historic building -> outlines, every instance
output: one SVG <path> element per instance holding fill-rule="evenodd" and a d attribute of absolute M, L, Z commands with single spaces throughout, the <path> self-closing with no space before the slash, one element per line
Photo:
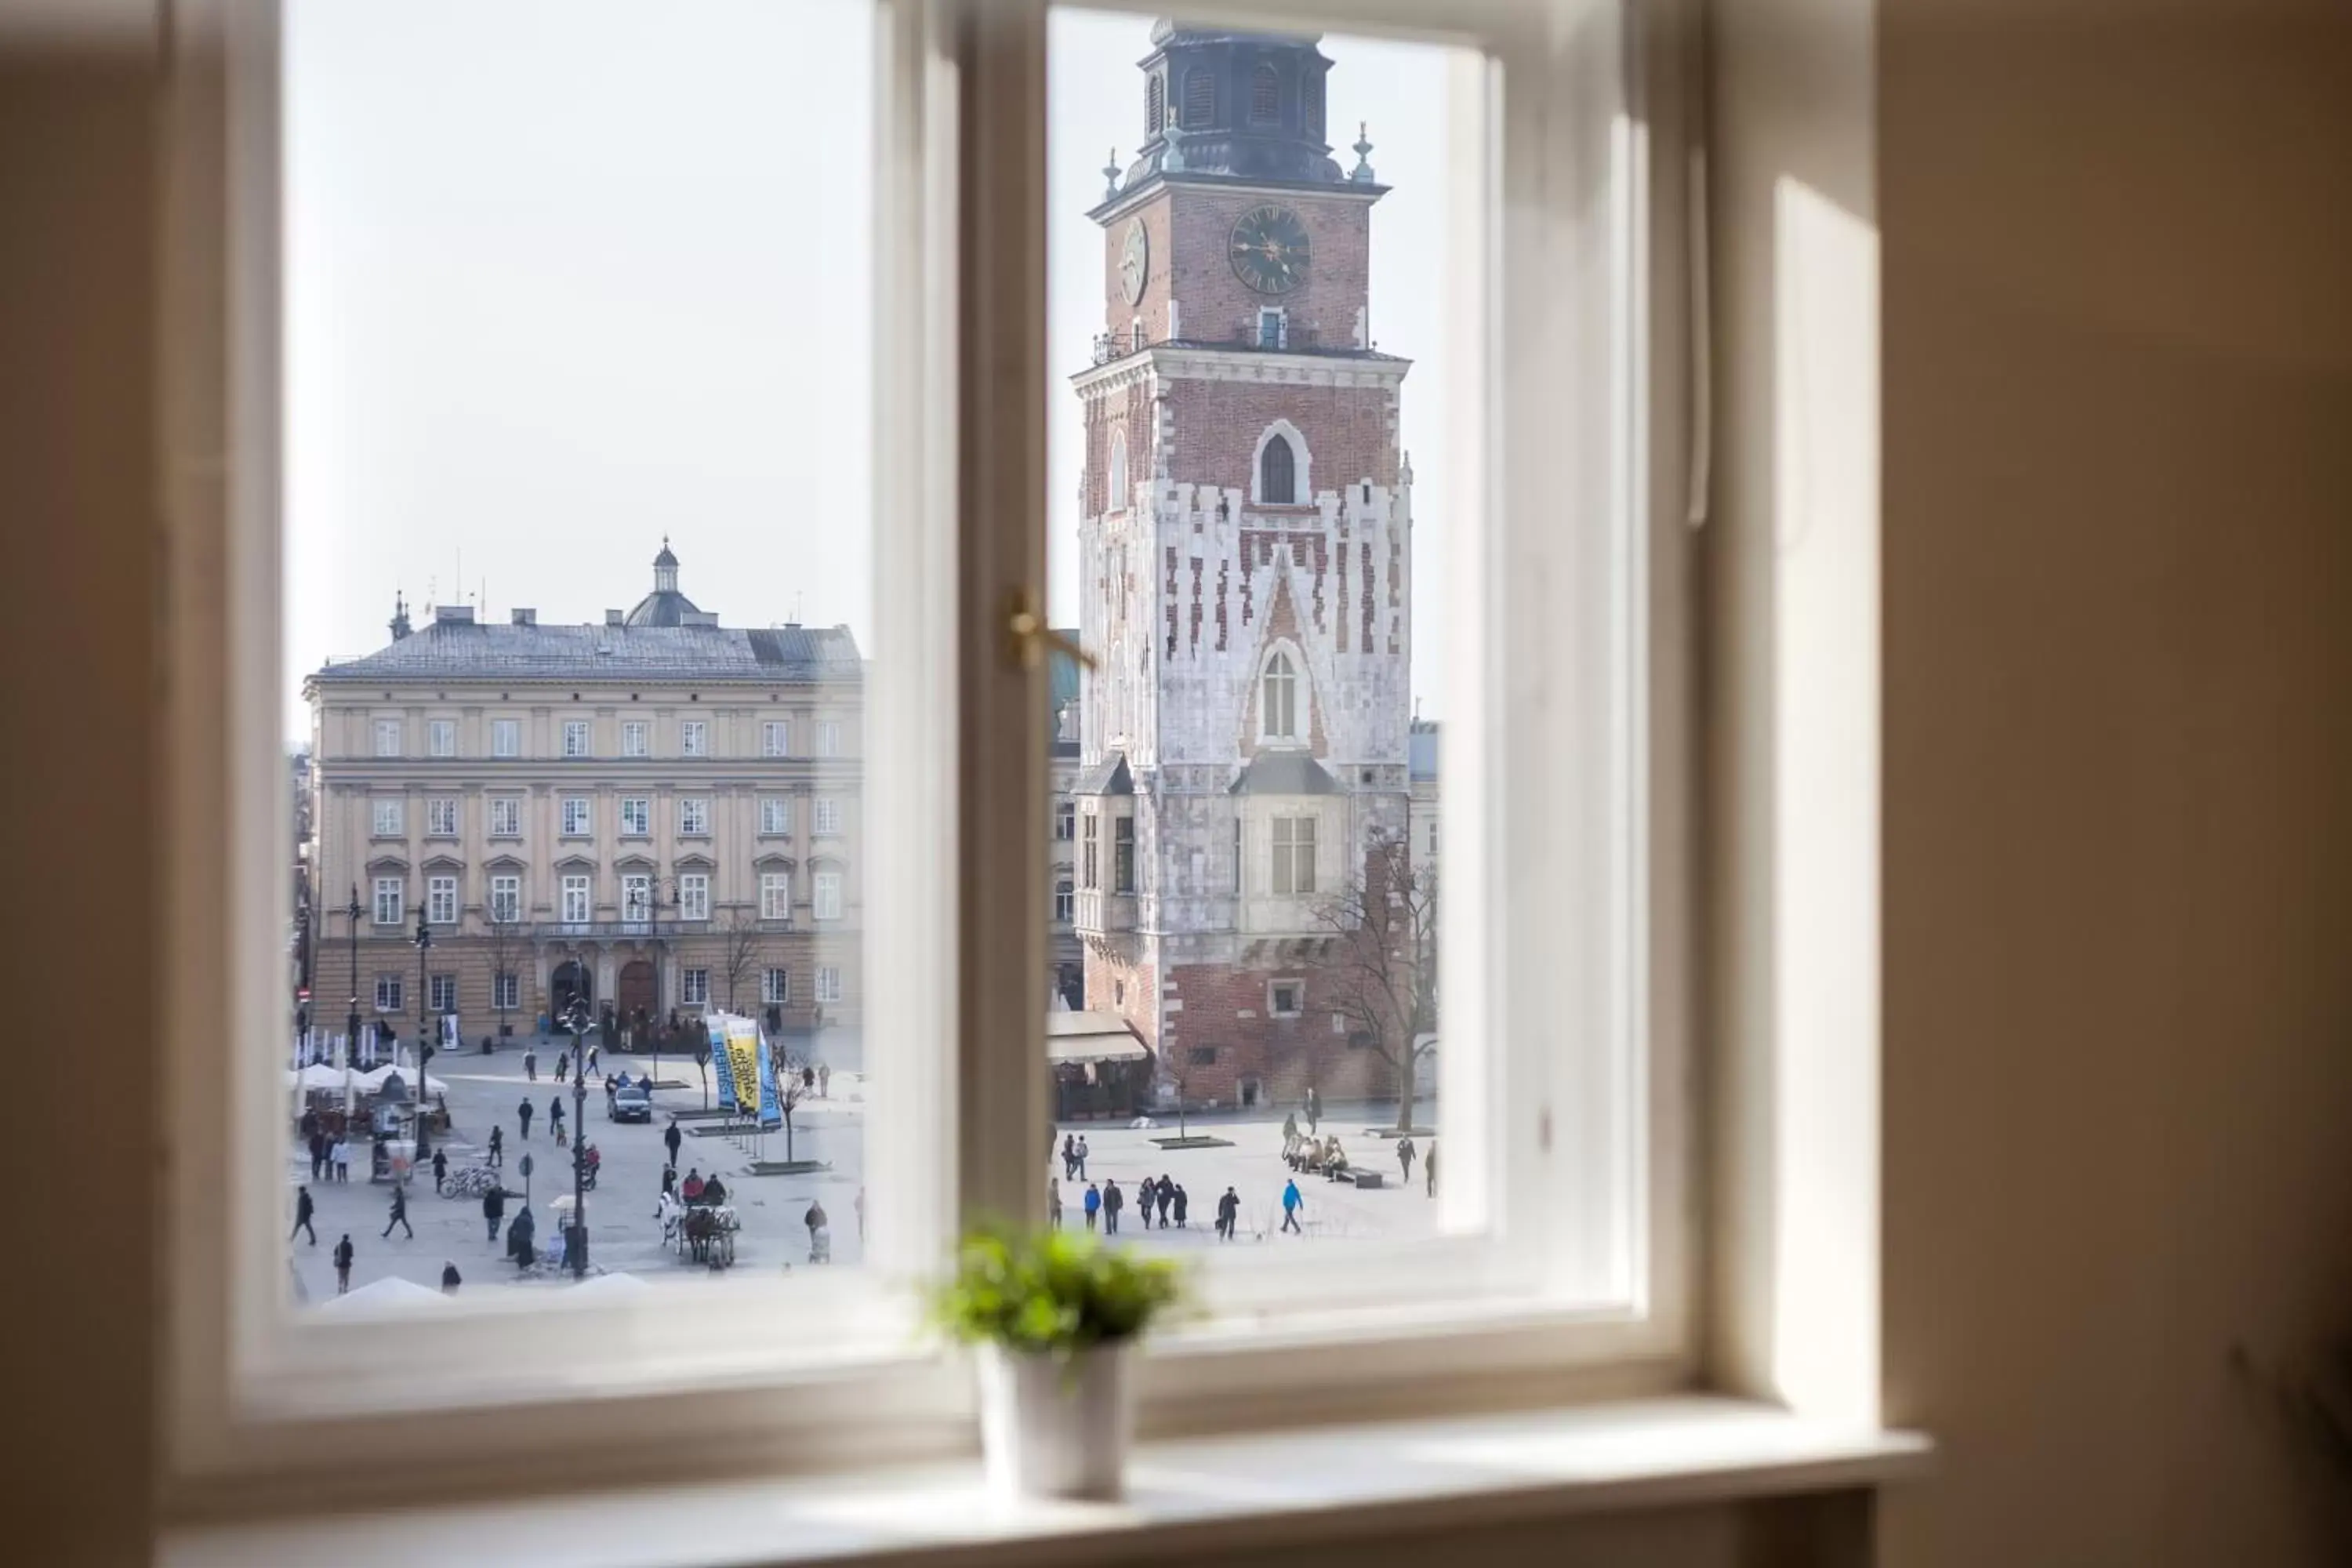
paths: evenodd
<path fill-rule="evenodd" d="M 679 591 L 679 563 L 664 541 L 650 591 L 631 611 L 608 610 L 601 625 L 541 625 L 530 608 L 489 625 L 467 606 L 441 606 L 420 626 L 397 611 L 387 647 L 308 677 L 317 840 L 310 849 L 323 921 L 313 975 L 319 1023 L 337 1027 L 354 992 L 361 1012 L 413 1035 L 419 1015 L 416 927 L 420 908 L 434 941 L 424 960 L 428 1013 L 456 1012 L 469 1040 L 511 1022 L 520 1033 L 583 994 L 623 1026 L 715 1006 L 761 1014 L 785 1031 L 858 1022 L 863 662 L 846 627 L 725 628 Z M 356 975 L 351 962 L 345 923 L 358 925 Z"/>
<path fill-rule="evenodd" d="M 1409 827 L 1412 472 L 1398 442 L 1399 399 L 1409 362 L 1374 348 L 1370 314 L 1370 210 L 1382 195 L 1360 135 L 1348 173 L 1330 155 L 1323 116 L 1328 60 L 1308 38 L 1160 22 L 1141 67 L 1142 148 L 1090 215 L 1104 229 L 1105 331 L 1089 366 L 1073 376 L 1087 434 L 1081 507 L 1082 640 L 1101 662 L 1086 679 L 1080 715 L 1075 926 L 1085 949 L 1085 1008 L 1123 1016 L 1155 1055 L 1159 1084 L 1195 1104 L 1291 1101 L 1311 1084 L 1328 1098 L 1391 1092 L 1391 1070 L 1335 1005 L 1331 911 L 1375 842 L 1402 841 Z"/>

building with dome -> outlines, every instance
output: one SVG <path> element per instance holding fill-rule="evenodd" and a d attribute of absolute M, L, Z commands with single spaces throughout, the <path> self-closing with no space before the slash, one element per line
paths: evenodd
<path fill-rule="evenodd" d="M 621 1026 L 717 1007 L 758 1014 L 789 1035 L 858 1025 L 864 661 L 846 626 L 726 627 L 681 591 L 679 560 L 665 538 L 645 597 L 586 625 L 546 624 L 529 607 L 487 622 L 469 605 L 438 605 L 416 625 L 398 604 L 383 648 L 315 670 L 303 687 L 311 712 L 310 857 L 320 920 L 312 979 L 317 1021 L 338 1028 L 350 1004 L 413 1037 L 421 1015 L 456 1014 L 466 1038 L 529 1029 L 581 996 Z M 420 1000 L 415 932 L 420 910 L 432 935 Z"/>

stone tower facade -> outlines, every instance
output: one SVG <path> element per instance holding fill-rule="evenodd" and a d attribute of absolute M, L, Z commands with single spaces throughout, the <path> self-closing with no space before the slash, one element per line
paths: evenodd
<path fill-rule="evenodd" d="M 1075 926 L 1085 950 L 1086 1006 L 1123 1016 L 1154 1051 L 1160 1085 L 1196 1105 L 1289 1102 L 1311 1084 L 1328 1099 L 1391 1092 L 1389 1066 L 1335 1018 L 1328 992 L 1331 902 L 1360 872 L 1370 837 L 1405 833 L 1409 810 L 1412 472 L 1398 443 L 1399 397 L 1409 362 L 1375 350 L 1370 315 L 1370 209 L 1382 194 L 1360 136 L 1353 169 L 1343 174 L 1324 137 L 1326 58 L 1313 39 L 1162 23 L 1141 66 L 1146 140 L 1090 215 L 1105 230 L 1105 327 L 1089 365 L 1073 377 L 1088 435 L 1081 500 L 1082 638 L 1098 658 L 1081 699 Z"/>

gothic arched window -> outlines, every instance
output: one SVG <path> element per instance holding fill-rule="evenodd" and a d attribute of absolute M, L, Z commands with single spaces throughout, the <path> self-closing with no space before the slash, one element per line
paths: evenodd
<path fill-rule="evenodd" d="M 1124 510 L 1128 503 L 1128 450 L 1123 430 L 1114 429 L 1110 437 L 1107 467 L 1108 479 L 1108 510 Z"/>
<path fill-rule="evenodd" d="M 1295 456 L 1287 438 L 1276 434 L 1266 441 L 1260 458 L 1260 500 L 1264 505 L 1290 505 L 1296 502 Z"/>
<path fill-rule="evenodd" d="M 1182 124 L 1187 129 L 1206 128 L 1213 121 L 1215 110 L 1215 83 L 1213 74 L 1206 68 L 1193 68 L 1185 73 L 1182 111 Z"/>
<path fill-rule="evenodd" d="M 1164 79 L 1156 72 L 1149 76 L 1147 87 L 1147 123 L 1145 135 L 1147 140 L 1160 136 L 1164 124 Z"/>
<path fill-rule="evenodd" d="M 1277 121 L 1279 112 L 1279 79 L 1277 71 L 1272 64 L 1262 62 L 1254 68 L 1252 79 L 1251 119 L 1254 123 L 1271 124 Z"/>
<path fill-rule="evenodd" d="M 1297 737 L 1297 673 L 1288 654 L 1278 650 L 1268 659 L 1262 681 L 1261 708 L 1261 731 L 1265 738 L 1272 740 L 1292 740 Z"/>

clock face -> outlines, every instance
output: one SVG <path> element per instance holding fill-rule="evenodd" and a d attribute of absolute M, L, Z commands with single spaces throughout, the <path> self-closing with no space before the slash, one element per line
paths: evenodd
<path fill-rule="evenodd" d="M 1126 301 L 1131 307 L 1140 300 L 1149 274 L 1149 240 L 1143 222 L 1139 218 L 1132 221 L 1127 230 L 1119 268 L 1119 274 Z"/>
<path fill-rule="evenodd" d="M 1229 253 L 1234 271 L 1247 287 L 1263 294 L 1281 294 L 1294 289 L 1307 279 L 1309 262 L 1309 236 L 1299 216 L 1285 206 L 1268 205 L 1250 209 L 1235 223 L 1230 237 Z"/>

